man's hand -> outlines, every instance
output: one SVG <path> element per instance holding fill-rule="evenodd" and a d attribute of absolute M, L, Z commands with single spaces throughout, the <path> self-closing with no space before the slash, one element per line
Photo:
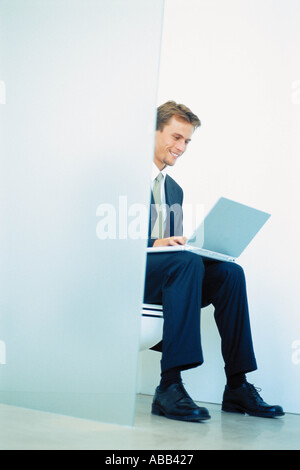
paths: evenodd
<path fill-rule="evenodd" d="M 183 236 L 174 236 L 170 237 L 161 239 L 158 239 L 154 242 L 153 247 L 172 246 L 181 245 L 185 245 L 187 240 L 187 238 Z"/>

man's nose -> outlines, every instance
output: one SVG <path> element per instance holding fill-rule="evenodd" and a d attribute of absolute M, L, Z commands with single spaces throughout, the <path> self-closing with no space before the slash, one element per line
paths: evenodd
<path fill-rule="evenodd" d="M 186 149 L 186 143 L 183 141 L 178 141 L 176 144 L 177 151 L 178 149 L 181 153 L 185 153 L 184 152 Z"/>

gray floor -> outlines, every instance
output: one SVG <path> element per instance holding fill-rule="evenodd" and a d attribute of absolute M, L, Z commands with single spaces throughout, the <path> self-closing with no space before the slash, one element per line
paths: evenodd
<path fill-rule="evenodd" d="M 264 419 L 222 412 L 219 405 L 211 404 L 199 404 L 209 408 L 212 419 L 201 423 L 184 423 L 150 415 L 152 397 L 138 394 L 135 426 L 131 427 L 111 425 L 4 405 L 0 405 L 0 450 L 7 450 L 52 450 L 102 450 L 193 450 L 197 449 L 260 450 L 296 450 L 300 450 L 300 415 L 287 414 L 284 418 L 276 419 Z"/>

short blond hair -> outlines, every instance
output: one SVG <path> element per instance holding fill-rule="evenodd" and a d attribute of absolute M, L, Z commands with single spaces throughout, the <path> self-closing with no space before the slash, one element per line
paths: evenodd
<path fill-rule="evenodd" d="M 164 127 L 169 121 L 172 117 L 176 117 L 179 119 L 189 123 L 193 125 L 194 129 L 195 129 L 201 125 L 200 119 L 186 106 L 182 104 L 178 104 L 174 101 L 169 101 L 157 107 L 157 115 L 156 130 L 162 131 Z"/>

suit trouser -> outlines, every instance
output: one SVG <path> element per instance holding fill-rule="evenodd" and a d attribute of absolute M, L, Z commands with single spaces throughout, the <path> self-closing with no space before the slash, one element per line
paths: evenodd
<path fill-rule="evenodd" d="M 164 317 L 163 338 L 161 348 L 155 348 L 162 351 L 161 367 L 162 371 L 179 366 L 184 370 L 203 364 L 200 328 L 200 309 L 212 303 L 215 309 L 214 316 L 221 338 L 221 347 L 227 377 L 239 373 L 247 373 L 257 368 L 253 347 L 250 325 L 245 278 L 243 269 L 235 263 L 210 260 L 193 253 L 179 251 L 171 253 L 154 253 L 147 256 L 146 276 L 144 302 L 152 304 L 162 304 Z"/>

